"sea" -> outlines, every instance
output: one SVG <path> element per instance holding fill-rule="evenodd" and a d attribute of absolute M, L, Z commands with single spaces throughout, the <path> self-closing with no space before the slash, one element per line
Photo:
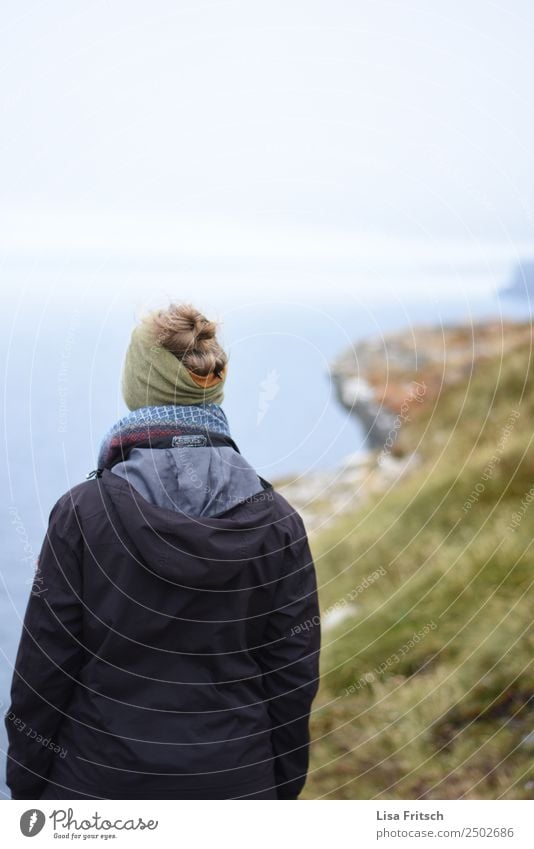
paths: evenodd
<path fill-rule="evenodd" d="M 35 564 L 54 502 L 95 467 L 99 444 L 109 427 L 126 412 L 120 393 L 121 361 L 139 309 L 127 290 L 92 293 L 89 288 L 64 290 L 59 298 L 34 288 L 23 298 L 16 284 L 6 294 L 7 307 L 0 318 L 0 345 L 4 366 L 2 483 L 0 597 L 0 706 L 4 715 L 9 705 L 9 686 Z M 373 299 L 372 293 L 340 302 L 324 298 L 243 299 L 221 309 L 221 339 L 229 354 L 229 368 L 223 404 L 233 437 L 243 455 L 268 480 L 335 468 L 347 455 L 367 451 L 365 434 L 357 420 L 338 404 L 328 364 L 345 349 L 359 340 L 419 324 L 434 324 L 497 318 L 530 318 L 528 301 L 494 294 L 448 298 L 447 292 L 430 287 L 424 296 Z M 2 765 L 0 772 L 0 798 L 9 798 Z M 0 729 L 0 756 L 5 758 L 6 741 L 3 723 Z M 219 302 L 224 305 L 224 293 L 220 293 Z"/>

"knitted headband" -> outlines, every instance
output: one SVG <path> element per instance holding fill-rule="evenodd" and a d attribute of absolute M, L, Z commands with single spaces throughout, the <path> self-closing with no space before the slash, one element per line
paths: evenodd
<path fill-rule="evenodd" d="M 129 346 L 126 353 L 122 375 L 122 393 L 127 406 L 131 410 L 149 406 L 178 405 L 187 405 L 207 403 L 221 403 L 224 397 L 224 384 L 226 377 L 227 365 L 218 377 L 213 373 L 205 377 L 194 374 L 171 352 L 159 344 L 156 336 L 149 326 L 143 323 L 133 330 Z"/>

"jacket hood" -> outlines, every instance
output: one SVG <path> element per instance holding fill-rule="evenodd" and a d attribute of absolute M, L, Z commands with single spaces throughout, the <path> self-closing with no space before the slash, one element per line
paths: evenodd
<path fill-rule="evenodd" d="M 124 547 L 144 566 L 175 585 L 219 589 L 235 578 L 237 572 L 246 569 L 247 562 L 277 548 L 276 538 L 273 546 L 273 526 L 279 517 L 279 497 L 270 483 L 259 476 L 239 453 L 230 448 L 182 448 L 178 449 L 135 449 L 126 461 L 104 471 L 97 481 L 114 531 Z M 188 462 L 193 462 L 203 485 L 193 493 Z M 232 452 L 231 464 L 219 452 Z M 221 475 L 221 461 L 225 461 L 227 472 Z M 189 458 L 186 452 L 195 452 Z"/>

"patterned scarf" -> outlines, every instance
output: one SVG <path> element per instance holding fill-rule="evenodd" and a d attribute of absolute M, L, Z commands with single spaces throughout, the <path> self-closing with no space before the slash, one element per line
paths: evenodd
<path fill-rule="evenodd" d="M 118 459 L 122 459 L 124 450 L 140 442 L 150 443 L 154 440 L 197 430 L 201 433 L 207 430 L 230 437 L 229 425 L 224 411 L 220 405 L 215 403 L 204 403 L 206 404 L 151 406 L 134 410 L 116 422 L 103 439 L 98 456 L 98 469 L 110 468 Z"/>

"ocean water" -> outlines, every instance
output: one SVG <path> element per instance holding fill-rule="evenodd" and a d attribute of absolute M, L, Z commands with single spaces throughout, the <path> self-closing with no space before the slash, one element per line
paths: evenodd
<path fill-rule="evenodd" d="M 69 298 L 20 302 L 1 316 L 0 346 L 6 367 L 3 398 L 4 458 L 1 468 L 4 507 L 1 514 L 0 629 L 0 704 L 3 714 L 9 703 L 9 683 L 34 567 L 51 509 L 57 498 L 95 467 L 100 440 L 111 424 L 126 412 L 118 391 L 122 358 L 135 316 L 133 307 L 125 297 L 102 302 L 74 291 Z M 385 301 L 319 305 L 290 301 L 238 304 L 224 311 L 221 335 L 231 359 L 223 406 L 239 449 L 265 479 L 291 474 L 304 474 L 309 470 L 334 468 L 347 454 L 365 450 L 365 434 L 357 421 L 338 405 L 329 373 L 328 363 L 349 345 L 362 338 L 419 323 L 435 323 L 491 317 L 527 317 L 527 302 L 497 297 L 453 299 L 430 294 L 427 298 Z M 4 724 L 0 730 L 0 750 L 5 753 Z M 0 796 L 7 797 L 1 770 Z"/>

